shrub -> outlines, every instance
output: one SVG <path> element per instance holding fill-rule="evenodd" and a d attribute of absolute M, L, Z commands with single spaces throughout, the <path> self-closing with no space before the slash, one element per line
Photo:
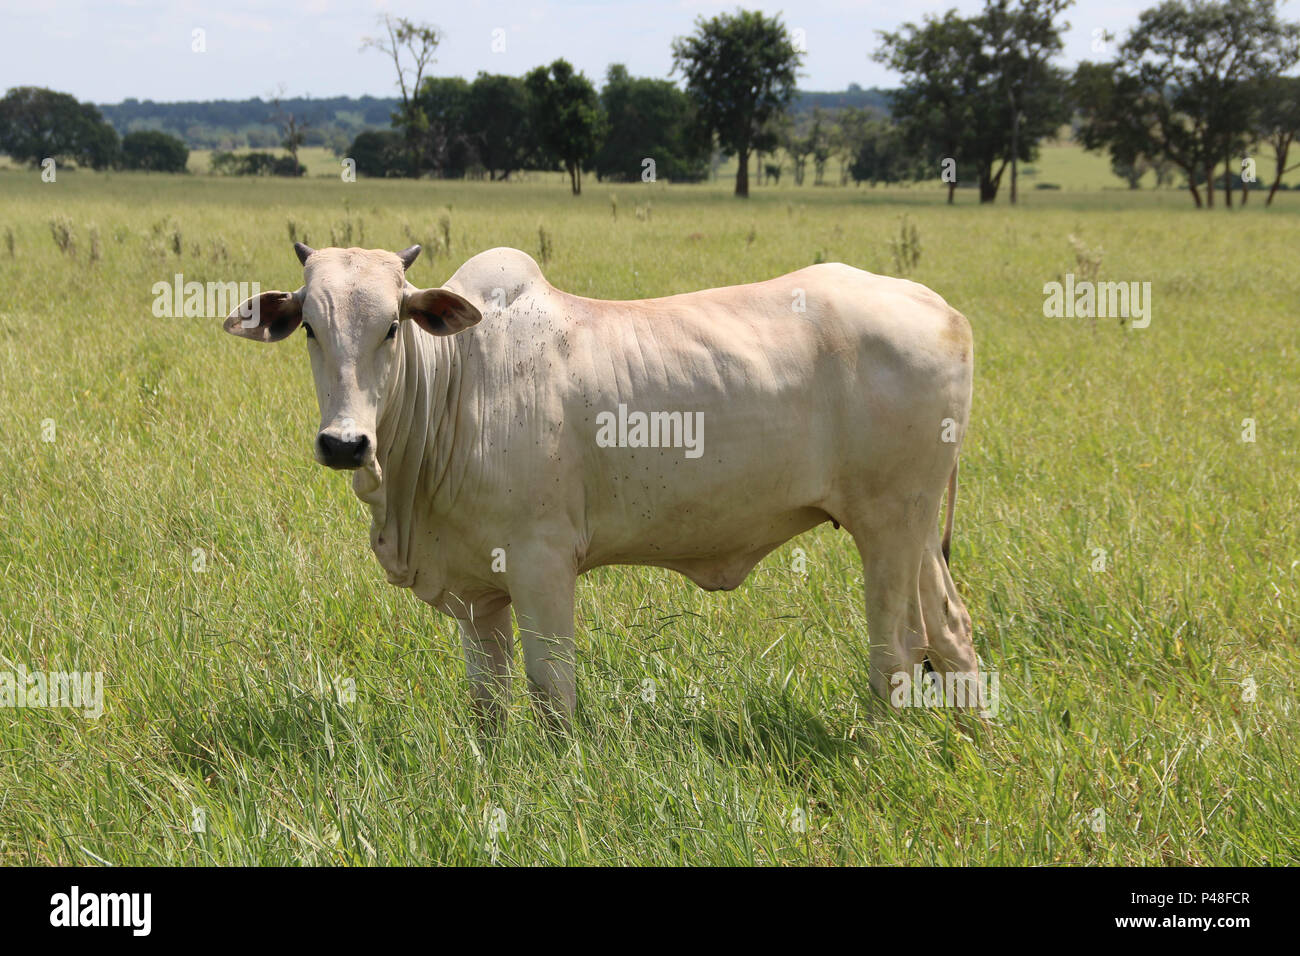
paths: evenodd
<path fill-rule="evenodd" d="M 890 247 L 896 271 L 899 275 L 906 275 L 916 268 L 921 256 L 921 244 L 917 227 L 905 214 L 900 220 L 899 236 L 890 240 Z"/>
<path fill-rule="evenodd" d="M 184 142 L 175 137 L 156 130 L 142 130 L 129 133 L 122 139 L 119 164 L 122 169 L 167 172 L 186 172 L 189 152 Z"/>
<path fill-rule="evenodd" d="M 357 172 L 361 175 L 380 178 L 404 175 L 407 160 L 403 154 L 403 143 L 401 135 L 389 130 L 368 130 L 358 134 L 349 147 L 347 155 L 355 161 Z"/>
<path fill-rule="evenodd" d="M 291 177 L 301 177 L 306 171 L 306 167 L 299 163 L 290 156 L 278 157 L 268 152 L 253 152 L 241 155 L 225 151 L 214 151 L 211 158 L 211 171 L 216 174 L 245 176 L 268 175 Z"/>
<path fill-rule="evenodd" d="M 50 225 L 53 238 L 59 249 L 66 255 L 75 256 L 76 252 L 75 234 L 72 221 L 64 216 L 58 216 L 50 220 Z"/>

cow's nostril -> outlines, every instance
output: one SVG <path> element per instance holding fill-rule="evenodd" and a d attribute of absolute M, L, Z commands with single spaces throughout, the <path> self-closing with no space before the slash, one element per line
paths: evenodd
<path fill-rule="evenodd" d="M 316 440 L 322 463 L 335 468 L 356 468 L 364 462 L 370 446 L 368 436 L 363 435 L 346 438 L 327 432 L 320 432 Z"/>

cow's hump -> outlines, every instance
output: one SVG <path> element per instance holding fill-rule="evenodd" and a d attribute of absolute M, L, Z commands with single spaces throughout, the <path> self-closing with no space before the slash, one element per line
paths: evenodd
<path fill-rule="evenodd" d="M 508 247 L 497 247 L 478 254 L 466 261 L 446 283 L 446 287 L 479 304 L 505 306 L 536 287 L 547 287 L 547 283 L 537 263 L 526 252 Z"/>

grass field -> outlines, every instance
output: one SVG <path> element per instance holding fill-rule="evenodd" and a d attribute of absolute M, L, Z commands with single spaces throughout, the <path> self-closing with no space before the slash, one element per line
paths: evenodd
<path fill-rule="evenodd" d="M 297 181 L 70 173 L 47 185 L 31 172 L 0 171 L 0 669 L 103 672 L 105 714 L 93 720 L 67 709 L 0 709 L 0 863 L 85 864 L 694 863 L 1282 864 L 1300 862 L 1300 768 L 1297 761 L 1300 379 L 1294 250 L 1300 242 L 1300 197 L 1282 193 L 1273 209 L 1196 212 L 1184 192 L 1026 191 L 1024 206 L 979 208 L 968 192 L 950 209 L 934 189 L 769 189 L 738 203 L 722 187 L 598 186 L 574 200 L 556 181 L 517 184 Z M 972 320 L 977 377 L 952 562 L 985 667 L 1000 675 L 1000 710 L 985 731 L 943 710 L 890 712 L 867 691 L 860 562 L 847 535 L 826 525 L 774 552 L 737 592 L 707 595 L 668 571 L 602 568 L 579 583 L 579 719 L 571 741 L 545 739 L 518 690 L 507 738 L 483 754 L 474 735 L 455 625 L 387 583 L 367 544 L 368 515 L 345 479 L 314 464 L 309 450 L 318 416 L 302 337 L 257 349 L 222 333 L 217 319 L 154 318 L 152 285 L 174 275 L 296 289 L 302 276 L 288 237 L 397 249 L 421 240 L 431 252 L 412 269 L 416 284 L 439 284 L 470 254 L 500 244 L 539 254 L 539 227 L 552 240 L 547 275 L 560 288 L 609 299 L 650 296 L 771 277 L 823 258 L 893 273 L 889 242 L 905 214 L 919 229 L 923 255 L 913 273 Z M 1043 318 L 1043 283 L 1080 269 L 1070 238 L 1101 254 L 1100 278 L 1152 282 L 1151 326 Z M 69 253 L 54 244 L 51 219 L 73 230 Z M 440 217 L 447 217 L 452 247 L 439 253 Z M 807 551 L 807 577 L 794 572 L 796 546 Z"/>

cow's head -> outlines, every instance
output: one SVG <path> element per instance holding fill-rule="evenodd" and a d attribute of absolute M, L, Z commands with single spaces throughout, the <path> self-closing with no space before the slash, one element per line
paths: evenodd
<path fill-rule="evenodd" d="M 405 274 L 421 250 L 418 244 L 398 253 L 376 250 L 327 248 L 319 251 L 297 242 L 294 247 L 304 267 L 305 284 L 295 292 L 267 292 L 246 301 L 225 320 L 224 329 L 239 337 L 267 343 L 285 339 L 302 324 L 305 331 L 322 421 L 314 445 L 316 460 L 333 468 L 352 469 L 372 464 L 376 451 L 376 429 L 391 382 L 401 323 L 409 319 L 430 335 L 449 336 L 480 322 L 481 312 L 465 298 L 443 288 L 419 289 L 406 280 Z"/>

